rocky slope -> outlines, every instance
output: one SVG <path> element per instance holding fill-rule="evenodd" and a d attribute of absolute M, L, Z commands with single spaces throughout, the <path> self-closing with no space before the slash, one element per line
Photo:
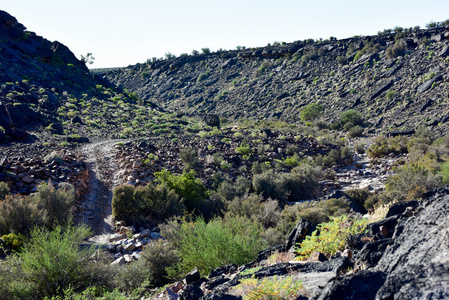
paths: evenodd
<path fill-rule="evenodd" d="M 302 107 L 313 102 L 320 103 L 325 109 L 325 121 L 333 123 L 340 112 L 353 108 L 362 112 L 370 124 L 369 132 L 412 129 L 422 125 L 428 125 L 442 133 L 448 128 L 448 78 L 449 32 L 444 27 L 430 30 L 409 30 L 385 35 L 357 37 L 341 40 L 328 40 L 315 42 L 310 40 L 265 47 L 194 55 L 149 62 L 114 70 L 96 71 L 107 79 L 121 87 L 136 92 L 143 100 L 155 103 L 169 111 L 201 116 L 207 113 L 214 112 L 223 118 L 232 119 L 246 118 L 282 120 L 292 122 L 298 121 Z"/>
<path fill-rule="evenodd" d="M 202 278 L 194 272 L 188 275 L 183 283 L 179 283 L 167 288 L 166 295 L 171 299 L 242 299 L 240 283 L 249 278 L 261 279 L 268 277 L 275 281 L 279 277 L 289 277 L 302 281 L 303 286 L 297 299 L 356 299 L 360 300 L 377 299 L 444 299 L 449 297 L 447 286 L 448 253 L 447 236 L 449 205 L 449 186 L 427 194 L 428 199 L 421 202 L 397 203 L 390 208 L 386 219 L 369 225 L 369 233 L 361 237 L 353 237 L 351 250 L 327 260 L 324 256 L 314 255 L 306 262 L 295 262 L 295 261 L 271 263 L 266 258 L 276 251 L 277 256 L 281 256 L 283 251 L 288 251 L 290 247 L 300 241 L 313 230 L 308 222 L 300 222 L 284 245 L 262 251 L 256 261 L 245 266 L 225 266 L 212 271 L 208 278 Z"/>

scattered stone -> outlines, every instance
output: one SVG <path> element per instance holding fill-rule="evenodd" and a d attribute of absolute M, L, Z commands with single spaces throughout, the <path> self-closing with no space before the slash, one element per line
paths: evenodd
<path fill-rule="evenodd" d="M 325 255 L 320 252 L 316 251 L 312 253 L 307 260 L 309 262 L 322 262 L 327 261 L 327 259 Z"/>
<path fill-rule="evenodd" d="M 117 258 L 113 263 L 112 261 L 111 265 L 123 266 L 121 265 L 125 264 L 126 261 L 124 257 L 121 257 Z"/>

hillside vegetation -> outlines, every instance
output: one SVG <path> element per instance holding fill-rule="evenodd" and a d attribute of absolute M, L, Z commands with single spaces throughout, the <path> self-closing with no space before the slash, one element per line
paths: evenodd
<path fill-rule="evenodd" d="M 445 133 L 449 125 L 449 39 L 448 22 L 430 23 L 427 29 L 397 27 L 372 36 L 273 44 L 262 48 L 212 52 L 207 48 L 177 57 L 171 55 L 129 67 L 89 71 L 85 64 L 94 57 L 88 55 L 79 61 L 65 45 L 47 40 L 29 31 L 9 14 L 0 10 L 0 299 L 15 299 L 372 299 L 447 298 L 447 230 L 449 167 L 449 139 Z"/>

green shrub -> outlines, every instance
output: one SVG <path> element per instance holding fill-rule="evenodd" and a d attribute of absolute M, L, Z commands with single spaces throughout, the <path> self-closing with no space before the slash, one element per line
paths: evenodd
<path fill-rule="evenodd" d="M 241 155 L 248 155 L 252 153 L 253 152 L 251 148 L 250 149 L 249 145 L 243 145 L 242 143 L 242 145 L 236 148 L 235 151 L 237 153 Z"/>
<path fill-rule="evenodd" d="M 202 73 L 198 76 L 197 81 L 198 82 L 200 82 L 208 78 L 209 77 L 209 73 L 207 71 L 206 73 Z"/>
<path fill-rule="evenodd" d="M 175 247 L 179 256 L 179 262 L 175 268 L 171 268 L 171 275 L 175 277 L 188 272 L 197 267 L 202 275 L 206 275 L 213 269 L 219 266 L 234 263 L 239 265 L 252 261 L 257 255 L 258 251 L 262 249 L 263 245 L 259 237 L 259 228 L 257 224 L 242 217 L 237 217 L 227 221 L 220 218 L 216 218 L 207 223 L 200 217 L 189 223 L 185 218 L 182 223 L 175 227 L 174 232 L 170 233 L 162 232 L 163 236 L 167 238 Z"/>
<path fill-rule="evenodd" d="M 150 271 L 149 272 L 147 279 L 152 285 L 159 286 L 168 283 L 169 279 L 166 269 L 173 266 L 178 263 L 179 259 L 177 253 L 172 244 L 162 240 L 158 240 L 143 248 L 140 260 L 143 267 Z"/>
<path fill-rule="evenodd" d="M 343 251 L 346 244 L 346 239 L 351 235 L 365 231 L 368 221 L 367 219 L 362 219 L 350 218 L 345 215 L 338 217 L 330 217 L 331 221 L 327 223 L 322 223 L 317 226 L 317 230 L 313 232 L 311 236 L 306 236 L 303 242 L 299 245 L 296 251 L 298 255 L 298 260 L 306 260 L 313 252 L 318 251 L 328 256 L 334 254 L 338 251 Z"/>
<path fill-rule="evenodd" d="M 35 226 L 41 226 L 46 225 L 47 221 L 45 212 L 39 208 L 36 200 L 32 198 L 24 197 L 20 195 L 16 195 L 12 196 L 8 196 L 4 201 L 0 202 L 0 234 L 7 234 L 11 232 L 25 234 L 23 235 L 28 235 Z"/>
<path fill-rule="evenodd" d="M 360 154 L 364 154 L 365 152 L 365 144 L 363 142 L 357 141 L 354 144 L 354 149 L 356 153 Z"/>
<path fill-rule="evenodd" d="M 56 152 L 53 152 L 44 157 L 44 161 L 48 163 L 55 162 L 59 165 L 62 165 L 64 162 L 60 155 Z"/>
<path fill-rule="evenodd" d="M 290 167 L 296 167 L 300 165 L 300 163 L 297 158 L 297 156 L 292 156 L 294 157 L 288 157 L 284 160 L 284 164 Z"/>
<path fill-rule="evenodd" d="M 364 131 L 364 130 L 361 126 L 357 125 L 352 127 L 348 130 L 348 136 L 351 138 L 357 137 L 362 135 Z"/>
<path fill-rule="evenodd" d="M 396 96 L 397 92 L 398 91 L 392 90 L 388 91 L 386 94 L 386 98 L 389 99 L 390 99 Z"/>
<path fill-rule="evenodd" d="M 448 184 L 449 182 L 449 162 L 445 162 L 441 167 L 442 181 L 443 184 Z"/>
<path fill-rule="evenodd" d="M 329 217 L 337 217 L 349 213 L 350 209 L 350 202 L 343 198 L 335 199 L 337 198 L 332 198 L 327 200 L 323 200 L 313 203 L 308 203 L 300 204 L 298 208 L 300 212 L 297 212 L 297 219 L 303 219 L 308 220 L 316 224 L 318 224 L 329 221 Z"/>
<path fill-rule="evenodd" d="M 306 164 L 304 164 L 292 169 L 291 173 L 279 173 L 269 170 L 253 176 L 253 187 L 256 193 L 262 193 L 264 198 L 271 198 L 281 200 L 297 201 L 304 199 L 312 198 L 317 195 L 319 185 L 318 181 L 322 174 L 320 169 Z"/>
<path fill-rule="evenodd" d="M 48 225 L 52 226 L 53 225 L 58 224 L 62 225 L 67 224 L 71 221 L 72 217 L 72 212 L 71 208 L 74 203 L 75 199 L 75 195 L 74 188 L 71 184 L 67 183 L 60 183 L 57 189 L 50 183 L 43 183 L 38 189 L 37 193 L 35 196 L 39 208 L 45 211 L 47 217 Z"/>
<path fill-rule="evenodd" d="M 395 174 L 387 178 L 386 185 L 386 191 L 390 194 L 390 198 L 395 199 L 398 201 L 406 201 L 419 199 L 422 194 L 442 184 L 442 177 L 434 173 L 430 169 L 423 166 L 416 162 L 411 162 L 399 167 L 395 168 Z"/>
<path fill-rule="evenodd" d="M 276 276 L 261 279 L 251 278 L 242 279 L 240 284 L 232 288 L 237 294 L 243 294 L 243 300 L 261 300 L 268 299 L 272 300 L 293 299 L 297 299 L 302 293 L 303 284 L 301 280 L 294 279 L 293 276 L 280 277 Z"/>
<path fill-rule="evenodd" d="M 188 170 L 199 170 L 201 166 L 199 161 L 198 159 L 198 155 L 196 150 L 192 148 L 187 147 L 181 149 L 179 155 L 184 164 L 185 169 Z"/>
<path fill-rule="evenodd" d="M 348 124 L 349 124 L 350 127 L 352 127 L 356 125 L 361 125 L 363 122 L 363 118 L 361 113 L 353 109 L 350 109 L 350 110 L 343 112 L 340 115 L 340 121 L 343 127 L 344 126 Z"/>
<path fill-rule="evenodd" d="M 5 242 L 5 243 L 11 250 L 18 251 L 22 248 L 24 241 L 24 237 L 23 235 L 19 233 L 15 234 L 16 233 L 11 233 L 7 235 L 3 235 L 1 239 Z"/>
<path fill-rule="evenodd" d="M 196 172 L 192 170 L 188 172 L 184 171 L 181 175 L 175 175 L 165 169 L 162 170 L 162 171 L 154 173 L 160 182 L 166 183 L 168 187 L 172 189 L 180 196 L 185 199 L 185 204 L 188 210 L 192 211 L 192 210 L 201 208 L 204 204 L 204 200 L 208 197 L 208 192 L 199 178 L 195 178 Z"/>
<path fill-rule="evenodd" d="M 319 116 L 323 113 L 324 109 L 321 104 L 315 103 L 310 103 L 301 111 L 300 119 L 304 122 L 316 119 Z"/>
<path fill-rule="evenodd" d="M 367 154 L 371 157 L 375 158 L 378 157 L 382 157 L 387 155 L 391 153 L 397 154 L 404 153 L 408 153 L 408 148 L 407 144 L 408 142 L 406 137 L 400 136 L 388 138 L 382 135 L 374 138 L 374 142 L 367 151 Z"/>
<path fill-rule="evenodd" d="M 134 195 L 134 186 L 130 185 L 122 185 L 115 188 L 113 192 L 112 205 L 112 212 L 113 216 L 117 219 L 124 220 L 128 222 L 132 221 L 135 217 L 134 214 L 136 210 L 140 210 L 139 204 L 135 202 Z"/>
<path fill-rule="evenodd" d="M 6 199 L 4 198 L 10 193 L 10 189 L 7 183 L 3 181 L 1 181 L 0 184 L 0 200 Z"/>
<path fill-rule="evenodd" d="M 401 40 L 397 40 L 394 45 L 387 48 L 386 50 L 386 54 L 387 58 L 391 60 L 392 59 L 396 58 L 396 57 L 405 55 L 407 49 L 405 44 L 406 43 Z"/>
<path fill-rule="evenodd" d="M 344 56 L 337 56 L 337 60 L 336 58 L 338 64 L 342 65 L 346 65 L 348 63 L 348 59 Z"/>
<path fill-rule="evenodd" d="M 80 247 L 81 242 L 93 233 L 85 226 L 81 226 L 75 227 L 69 226 L 65 228 L 58 226 L 51 231 L 41 228 L 35 228 L 31 233 L 31 238 L 29 242 L 24 245 L 22 253 L 19 254 L 20 258 L 20 268 L 23 273 L 23 280 L 34 285 L 37 291 L 37 296 L 42 297 L 49 297 L 62 294 L 64 290 L 70 287 L 75 291 L 80 291 L 91 285 L 107 285 L 109 281 L 107 278 L 108 274 L 101 272 L 95 264 L 88 259 L 94 251 L 94 247 Z"/>

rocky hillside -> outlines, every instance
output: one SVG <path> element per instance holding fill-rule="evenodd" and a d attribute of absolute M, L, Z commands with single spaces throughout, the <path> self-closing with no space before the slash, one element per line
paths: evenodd
<path fill-rule="evenodd" d="M 193 277 L 191 273 L 186 279 L 180 299 L 241 299 L 241 293 L 245 291 L 242 283 L 248 282 L 249 278 L 260 279 L 269 277 L 274 287 L 281 278 L 291 278 L 302 281 L 302 288 L 296 299 L 356 299 L 360 300 L 377 299 L 444 299 L 449 296 L 446 285 L 448 263 L 446 257 L 448 249 L 445 237 L 447 233 L 448 191 L 447 187 L 428 193 L 429 198 L 421 203 L 415 201 L 394 205 L 389 209 L 386 219 L 368 225 L 369 233 L 351 237 L 351 247 L 343 253 L 339 253 L 328 260 L 322 254 L 312 255 L 307 262 L 271 262 L 267 259 L 271 253 L 277 253 L 277 257 L 289 257 L 286 253 L 292 245 L 303 240 L 312 231 L 308 222 L 300 222 L 284 245 L 260 253 L 257 260 L 238 269 L 234 266 L 221 267 L 211 272 L 208 278 Z M 170 295 L 180 287 L 173 285 L 165 292 Z M 258 290 L 260 294 L 270 295 L 271 291 Z M 175 294 L 176 299 L 180 298 Z"/>
<path fill-rule="evenodd" d="M 0 143 L 19 141 L 36 142 L 42 146 L 63 143 L 71 144 L 85 142 L 90 138 L 131 136 L 143 131 L 143 127 L 150 120 L 155 124 L 163 124 L 174 117 L 158 113 L 154 106 L 138 106 L 140 100 L 136 95 L 115 87 L 113 84 L 90 73 L 83 61 L 78 60 L 66 46 L 56 41 L 52 42 L 29 31 L 12 16 L 0 10 Z"/>
<path fill-rule="evenodd" d="M 449 125 L 448 84 L 449 30 L 442 28 L 424 30 L 399 28 L 396 32 L 371 36 L 358 36 L 343 40 L 301 41 L 251 49 L 244 49 L 204 54 L 184 55 L 173 59 L 155 60 L 121 69 L 96 71 L 120 87 L 137 93 L 143 100 L 154 103 L 169 111 L 185 113 L 189 115 L 201 115 L 213 112 L 223 118 L 232 119 L 243 118 L 281 120 L 292 122 L 298 121 L 301 110 L 309 103 L 320 103 L 325 109 L 325 121 L 333 123 L 342 111 L 354 109 L 362 112 L 370 124 L 368 132 L 412 129 L 422 125 L 427 125 L 444 133 Z"/>

